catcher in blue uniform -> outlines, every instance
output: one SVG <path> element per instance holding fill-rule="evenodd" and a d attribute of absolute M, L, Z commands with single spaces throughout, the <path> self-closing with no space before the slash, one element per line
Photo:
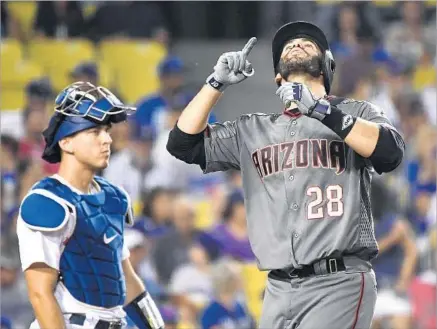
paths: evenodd
<path fill-rule="evenodd" d="M 43 179 L 34 185 L 23 200 L 17 225 L 22 266 L 28 287 L 28 292 L 36 317 L 30 328 L 58 329 L 71 328 L 119 329 L 124 326 L 126 313 L 140 329 L 160 329 L 165 327 L 161 316 L 142 282 L 133 270 L 129 260 L 129 251 L 124 245 L 123 231 L 126 224 L 131 225 L 133 221 L 130 199 L 124 190 L 94 175 L 108 165 L 112 140 L 109 132 L 112 125 L 126 120 L 127 115 L 135 109 L 124 105 L 106 88 L 78 81 L 64 89 L 55 100 L 55 110 L 48 127 L 43 133 L 46 145 L 42 158 L 51 163 L 61 163 L 57 174 Z"/>

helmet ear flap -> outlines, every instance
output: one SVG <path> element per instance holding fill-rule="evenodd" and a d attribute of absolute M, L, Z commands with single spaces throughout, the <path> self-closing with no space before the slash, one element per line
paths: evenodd
<path fill-rule="evenodd" d="M 322 67 L 322 71 L 325 89 L 327 94 L 331 93 L 330 92 L 330 88 L 332 84 L 336 67 L 335 61 L 331 51 L 327 49 L 324 53 Z"/>

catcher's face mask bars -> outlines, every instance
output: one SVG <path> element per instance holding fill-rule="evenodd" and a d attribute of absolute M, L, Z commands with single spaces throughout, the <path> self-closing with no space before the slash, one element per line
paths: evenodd
<path fill-rule="evenodd" d="M 124 120 L 126 115 L 130 115 L 134 113 L 135 109 L 134 107 L 126 106 L 111 92 L 107 89 L 101 86 L 94 86 L 93 84 L 86 82 L 76 82 L 65 89 L 59 94 L 55 101 L 55 111 L 66 116 L 89 118 L 103 123 L 111 117 L 110 121 L 119 122 Z M 83 89 L 84 85 L 87 89 L 85 92 Z"/>

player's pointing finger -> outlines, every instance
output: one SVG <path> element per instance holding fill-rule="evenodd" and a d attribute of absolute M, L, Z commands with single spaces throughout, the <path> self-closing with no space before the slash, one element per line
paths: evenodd
<path fill-rule="evenodd" d="M 244 56 L 248 56 L 251 51 L 255 45 L 257 41 L 257 39 L 256 37 L 252 37 L 246 44 L 243 49 L 242 52 Z"/>

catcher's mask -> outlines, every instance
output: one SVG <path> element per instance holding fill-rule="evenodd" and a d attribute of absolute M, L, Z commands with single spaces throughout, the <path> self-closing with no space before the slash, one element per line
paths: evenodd
<path fill-rule="evenodd" d="M 84 130 L 92 128 L 100 125 L 115 124 L 126 120 L 128 115 L 132 114 L 135 110 L 135 108 L 124 105 L 116 96 L 107 89 L 101 86 L 96 86 L 87 82 L 75 82 L 67 87 L 58 94 L 55 100 L 55 114 L 51 117 L 48 128 L 44 130 L 43 134 L 46 145 L 42 157 L 45 160 L 50 163 L 58 163 L 61 159 L 61 151 L 58 142 L 62 139 Z"/>
<path fill-rule="evenodd" d="M 322 52 L 322 72 L 326 93 L 329 94 L 333 80 L 336 65 L 326 37 L 323 31 L 315 25 L 308 22 L 300 21 L 284 24 L 276 33 L 273 39 L 272 46 L 272 51 L 274 71 L 275 77 L 278 72 L 277 68 L 281 55 L 283 49 L 286 42 L 292 39 L 301 38 L 307 38 L 315 42 Z"/>

